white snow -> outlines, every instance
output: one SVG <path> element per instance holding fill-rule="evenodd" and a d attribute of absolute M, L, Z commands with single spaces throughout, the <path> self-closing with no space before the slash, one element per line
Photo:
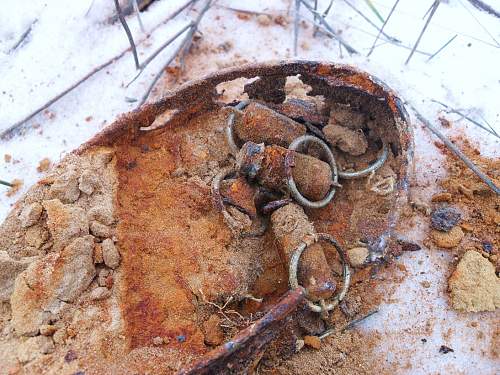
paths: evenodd
<path fill-rule="evenodd" d="M 432 60 L 421 54 L 415 54 L 408 65 L 403 65 L 410 51 L 379 40 L 378 46 L 370 57 L 366 56 L 378 32 L 342 1 L 336 1 L 327 19 L 360 54 L 351 56 L 334 41 L 322 35 L 312 39 L 312 26 L 300 28 L 298 58 L 326 60 L 354 65 L 371 73 L 384 81 L 449 136 L 463 131 L 472 138 L 484 154 L 500 156 L 499 140 L 455 115 L 445 115 L 455 123 L 451 129 L 440 128 L 437 117 L 444 112 L 431 99 L 439 100 L 484 123 L 484 119 L 500 133 L 500 82 L 498 71 L 500 64 L 500 20 L 474 9 L 466 0 L 442 2 L 418 48 L 432 54 L 456 34 L 456 39 Z M 99 66 L 128 48 L 128 41 L 119 23 L 106 23 L 114 10 L 111 0 L 53 0 L 39 1 L 18 0 L 3 3 L 0 17 L 0 133 Z M 402 256 L 401 260 L 411 273 L 391 298 L 397 303 L 388 303 L 362 325 L 362 329 L 384 331 L 387 345 L 379 348 L 381 361 L 400 364 L 400 373 L 414 374 L 441 373 L 494 374 L 496 369 L 494 360 L 480 352 L 490 350 L 490 333 L 486 332 L 483 339 L 476 334 L 495 318 L 494 314 L 458 314 L 450 310 L 445 291 L 449 260 L 447 253 L 423 251 Z M 24 134 L 0 142 L 0 180 L 24 179 L 23 191 L 11 198 L 6 197 L 0 185 L 0 221 L 6 216 L 11 206 L 27 188 L 42 176 L 35 171 L 39 161 L 45 157 L 56 161 L 111 123 L 119 114 L 133 109 L 137 103 L 130 103 L 126 98 L 140 98 L 156 73 L 174 49 L 174 44 L 163 51 L 130 87 L 124 87 L 136 74 L 132 56 L 130 52 L 85 82 L 42 113 L 27 122 Z M 215 71 L 218 64 L 228 65 L 232 62 L 291 58 L 293 35 L 293 0 L 249 0 L 244 2 L 221 0 L 207 14 L 200 26 L 204 45 L 216 46 L 226 41 L 231 41 L 234 47 L 193 68 L 198 76 Z M 162 21 L 185 1 L 158 0 L 141 14 L 147 32 L 159 25 L 149 39 L 140 31 L 136 17 L 132 15 L 127 18 L 143 60 L 164 41 L 184 26 L 197 13 L 193 10 L 186 11 L 162 26 Z M 416 196 L 425 200 L 436 190 L 435 180 L 444 174 L 441 164 L 442 157 L 433 144 L 436 139 L 414 119 L 416 150 L 416 176 L 422 187 L 415 189 Z M 413 45 L 424 23 L 423 16 L 434 0 L 417 1 L 401 0 L 385 31 L 408 46 Z M 249 20 L 241 20 L 223 5 L 285 16 L 289 22 L 285 28 L 275 24 L 262 28 L 252 16 Z M 393 0 L 374 0 L 374 4 L 385 18 L 393 4 Z M 380 23 L 362 0 L 349 0 L 376 23 Z M 25 41 L 15 51 L 11 49 L 31 24 L 32 29 Z M 413 236 L 421 239 L 427 224 L 421 222 L 416 224 Z M 433 318 L 436 323 L 430 335 L 421 336 L 426 324 Z M 437 352 L 443 343 L 456 351 L 445 355 Z M 3 161 L 3 154 L 11 154 L 16 163 Z M 425 290 L 419 283 L 424 280 L 431 281 L 431 287 Z M 308 10 L 301 6 L 301 14 L 311 20 Z M 500 8 L 499 0 L 489 0 L 492 7 Z M 320 9 L 324 9 L 330 1 L 321 0 Z M 469 327 L 472 320 L 480 325 L 475 328 Z M 452 334 L 446 334 L 449 327 L 454 327 Z M 412 364 L 410 369 L 403 368 L 406 363 Z"/>

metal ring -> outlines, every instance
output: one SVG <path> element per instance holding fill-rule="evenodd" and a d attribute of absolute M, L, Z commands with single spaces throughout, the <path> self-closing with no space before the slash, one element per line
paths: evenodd
<path fill-rule="evenodd" d="M 306 297 L 308 300 L 307 304 L 310 310 L 320 313 L 321 312 L 333 310 L 344 298 L 349 288 L 351 275 L 349 267 L 343 250 L 335 238 L 326 233 L 314 234 L 314 240 L 312 243 L 306 244 L 306 242 L 301 242 L 294 251 L 294 252 L 290 260 L 289 269 L 289 283 L 292 290 L 298 288 L 299 286 L 297 275 L 298 269 L 298 264 L 301 256 L 306 248 L 312 244 L 317 242 L 320 240 L 326 241 L 330 243 L 336 248 L 341 260 L 343 268 L 342 274 L 343 278 L 343 282 L 342 289 L 333 298 L 332 302 L 324 306 L 322 306 L 311 301 L 306 290 Z"/>
<path fill-rule="evenodd" d="M 304 135 L 297 138 L 289 145 L 288 149 L 291 151 L 296 151 L 299 146 L 307 142 L 312 142 L 321 146 L 325 151 L 332 173 L 332 186 L 326 197 L 318 201 L 311 201 L 304 197 L 299 191 L 296 185 L 291 172 L 291 168 L 287 168 L 287 182 L 288 188 L 291 194 L 296 201 L 303 206 L 314 208 L 321 208 L 327 205 L 332 199 L 335 193 L 335 187 L 341 186 L 338 183 L 338 172 L 334 156 L 327 144 L 317 137 L 310 135 Z"/>
<path fill-rule="evenodd" d="M 236 143 L 234 139 L 234 131 L 233 131 L 235 116 L 235 111 L 233 110 L 240 110 L 240 111 L 246 107 L 246 106 L 251 102 L 247 100 L 239 102 L 235 107 L 232 107 L 233 111 L 229 114 L 225 131 L 227 141 L 233 153 L 236 154 L 239 152 L 239 148 Z"/>
<path fill-rule="evenodd" d="M 349 172 L 339 171 L 339 177 L 346 179 L 352 179 L 364 177 L 375 171 L 381 167 L 385 162 L 387 160 L 389 151 L 387 146 L 384 142 L 383 146 L 382 153 L 376 162 L 371 165 L 365 169 L 359 171 Z"/>
<path fill-rule="evenodd" d="M 212 194 L 214 202 L 216 207 L 228 221 L 234 220 L 231 215 L 227 210 L 224 204 L 222 197 L 220 193 L 220 185 L 223 180 L 227 177 L 233 174 L 236 174 L 237 170 L 231 167 L 229 167 L 221 170 L 214 178 L 212 182 Z M 260 237 L 266 232 L 268 225 L 267 221 L 263 220 L 261 223 L 260 227 L 255 230 L 250 232 L 242 233 L 242 237 Z"/>

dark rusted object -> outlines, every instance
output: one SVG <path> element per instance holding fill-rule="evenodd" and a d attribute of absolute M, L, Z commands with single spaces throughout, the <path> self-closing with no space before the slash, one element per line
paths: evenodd
<path fill-rule="evenodd" d="M 286 77 L 299 75 L 302 82 L 313 87 L 308 95 L 314 96 L 319 95 L 323 96 L 327 102 L 348 105 L 355 103 L 355 108 L 372 119 L 368 127 L 375 132 L 398 160 L 394 170 L 397 175 L 397 183 L 395 187 L 395 198 L 390 207 L 386 220 L 372 224 L 366 237 L 370 239 L 370 261 L 378 261 L 392 251 L 391 244 L 396 242 L 396 225 L 399 219 L 402 206 L 407 202 L 408 192 L 413 166 L 412 162 L 414 149 L 412 132 L 409 125 L 408 116 L 400 99 L 382 82 L 375 77 L 349 66 L 322 62 L 300 61 L 282 61 L 278 62 L 245 65 L 218 71 L 211 75 L 198 80 L 190 81 L 176 90 L 164 94 L 163 98 L 155 103 L 146 104 L 134 111 L 124 115 L 74 152 L 79 155 L 98 146 L 113 146 L 120 143 L 135 144 L 140 133 L 153 124 L 156 118 L 168 111 L 175 111 L 170 120 L 161 127 L 151 131 L 153 136 L 165 132 L 166 128 L 183 126 L 192 119 L 206 112 L 219 109 L 227 105 L 218 101 L 217 86 L 222 83 L 242 78 L 257 79 L 245 86 L 245 91 L 251 99 L 258 100 L 284 107 Z M 234 346 L 221 346 L 202 358 L 195 364 L 186 369 L 183 373 L 217 373 L 217 369 L 229 370 L 228 363 L 237 373 L 246 372 L 252 365 L 252 360 L 262 354 L 264 346 L 254 345 L 256 339 L 254 327 L 241 332 L 237 339 L 237 351 Z M 266 319 L 266 329 L 260 329 L 266 334 L 258 340 L 272 340 L 287 314 L 294 309 L 290 308 Z M 336 215 L 343 216 L 342 206 L 335 205 Z M 281 321 L 275 325 L 273 321 L 279 314 Z M 326 119 L 317 122 L 318 126 L 324 124 Z M 286 110 L 273 107 L 276 111 Z M 325 213 L 332 209 L 325 207 Z M 301 294 L 299 300 L 305 297 Z"/>
<path fill-rule="evenodd" d="M 289 98 L 286 102 L 278 104 L 269 104 L 268 106 L 280 113 L 288 117 L 300 122 L 307 122 L 321 126 L 327 125 L 328 121 L 328 116 L 321 113 L 321 108 L 317 108 L 317 105 L 311 102 L 300 99 L 294 98 Z"/>
<path fill-rule="evenodd" d="M 225 374 L 236 374 L 247 373 L 249 368 L 256 366 L 260 357 L 264 352 L 267 346 L 278 334 L 286 321 L 286 318 L 304 301 L 305 293 L 303 288 L 299 288 L 290 291 L 263 317 L 239 333 L 236 337 L 211 351 L 199 360 L 180 371 L 178 375 Z"/>
<path fill-rule="evenodd" d="M 330 166 L 326 163 L 314 157 L 307 155 L 290 151 L 283 147 L 274 145 L 265 147 L 251 142 L 247 142 L 242 147 L 238 156 L 238 161 L 241 173 L 251 178 L 255 178 L 259 184 L 267 188 L 278 191 L 287 191 L 287 177 L 286 168 L 289 164 L 292 168 L 292 175 L 300 192 L 309 199 L 314 200 L 318 200 L 323 199 L 330 189 L 332 182 L 332 172 Z"/>
<path fill-rule="evenodd" d="M 287 199 L 284 199 L 272 201 L 266 204 L 262 209 L 262 213 L 265 215 L 272 213 L 272 212 L 293 202 L 294 201 L 290 198 L 285 198 Z"/>
<path fill-rule="evenodd" d="M 295 203 L 292 203 L 274 211 L 271 217 L 271 227 L 278 244 L 282 259 L 289 265 L 290 261 L 297 246 L 309 235 L 315 233 L 314 226 L 309 220 L 302 207 Z M 321 243 L 314 243 L 303 254 L 298 270 L 298 278 L 301 284 L 307 289 L 309 296 L 316 300 L 323 299 L 327 299 L 332 296 L 336 288 L 336 284 L 334 280 L 322 247 Z"/>
<path fill-rule="evenodd" d="M 307 130 L 305 126 L 261 104 L 252 101 L 245 109 L 239 121 L 235 121 L 234 130 L 236 137 L 243 142 L 250 141 L 256 143 L 263 143 L 267 145 L 275 144 L 286 147 L 296 138 L 305 134 Z"/>

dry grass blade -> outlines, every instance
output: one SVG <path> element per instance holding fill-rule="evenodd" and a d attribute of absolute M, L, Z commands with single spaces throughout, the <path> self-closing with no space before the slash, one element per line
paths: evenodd
<path fill-rule="evenodd" d="M 125 31 L 131 47 L 133 55 L 136 68 L 137 69 L 141 68 L 140 67 L 138 56 L 135 43 L 133 39 L 133 37 L 124 17 L 118 0 L 114 0 L 116 11 L 117 9 L 117 14 L 120 21 Z"/>
<path fill-rule="evenodd" d="M 380 29 L 374 42 L 367 56 L 370 56 L 374 49 L 375 49 L 377 41 L 378 41 L 386 25 L 391 17 L 397 6 L 400 0 L 396 0 L 390 11 L 389 15 L 388 15 Z"/>
<path fill-rule="evenodd" d="M 0 180 L 0 185 L 4 185 L 12 188 L 13 186 L 12 184 L 6 181 L 2 180 Z"/>
<path fill-rule="evenodd" d="M 455 34 L 455 36 L 454 36 L 449 40 L 433 54 L 429 57 L 427 61 L 430 61 L 432 59 L 448 46 L 448 45 L 452 43 L 458 35 L 459 34 Z"/>
<path fill-rule="evenodd" d="M 316 15 L 321 16 L 318 18 L 320 23 L 328 32 L 331 37 L 335 39 L 340 43 L 341 43 L 344 48 L 351 54 L 358 54 L 358 51 L 351 46 L 339 36 L 322 16 L 316 11 L 307 2 L 303 0 L 298 0 L 314 15 L 312 16 Z"/>
<path fill-rule="evenodd" d="M 375 309 L 362 316 L 359 318 L 352 320 L 339 329 L 333 328 L 327 330 L 322 334 L 318 337 L 322 340 L 333 334 L 336 334 L 343 333 L 348 330 L 352 328 L 357 324 L 361 322 L 378 312 L 378 311 L 379 310 Z"/>
<path fill-rule="evenodd" d="M 410 104 L 410 106 L 416 115 L 417 119 L 423 124 L 442 141 L 445 145 L 471 169 L 490 189 L 498 195 L 500 195 L 500 188 L 483 172 L 454 144 L 445 136 L 428 120 L 422 115 Z"/>
<path fill-rule="evenodd" d="M 392 37 L 382 31 L 380 27 L 379 27 L 372 21 L 363 13 L 351 3 L 347 0 L 344 0 L 345 3 L 358 14 L 368 23 L 372 26 L 377 30 L 389 40 L 396 43 L 402 42 L 396 38 Z"/>
<path fill-rule="evenodd" d="M 35 19 L 29 26 L 25 31 L 20 37 L 18 41 L 9 49 L 8 54 L 10 54 L 20 47 L 20 45 L 24 42 L 31 32 L 34 24 L 39 20 Z"/>
<path fill-rule="evenodd" d="M 170 65 L 181 51 L 188 51 L 190 47 L 194 33 L 198 28 L 200 22 L 205 14 L 211 6 L 212 0 L 207 0 L 207 1 L 196 19 L 191 25 L 189 30 L 185 37 L 179 46 L 172 55 L 166 62 L 161 69 L 154 78 L 147 90 L 139 102 L 138 107 L 145 103 L 151 93 L 157 82 L 161 77 L 165 71 L 166 67 Z"/>
<path fill-rule="evenodd" d="M 484 25 L 479 21 L 476 17 L 465 5 L 461 0 L 459 0 L 459 1 L 462 6 L 470 15 L 481 28 L 488 34 L 490 38 L 494 41 L 497 48 L 500 47 L 500 44 Z"/>
<path fill-rule="evenodd" d="M 295 0 L 294 22 L 294 33 L 293 50 L 294 56 L 297 56 L 298 42 L 299 25 L 300 9 L 300 0 Z"/>
<path fill-rule="evenodd" d="M 468 0 L 472 5 L 478 9 L 486 12 L 498 18 L 500 18 L 500 12 L 497 11 L 487 4 L 482 1 L 478 0 Z"/>
<path fill-rule="evenodd" d="M 132 0 L 133 4 L 134 10 L 136 14 L 140 28 L 142 32 L 145 32 L 145 29 L 143 24 L 142 21 L 140 14 L 140 10 L 138 5 L 137 0 Z"/>
<path fill-rule="evenodd" d="M 464 118 L 470 122 L 475 125 L 494 136 L 495 136 L 500 139 L 500 137 L 496 131 L 485 121 L 490 129 L 487 128 L 477 121 L 468 116 L 462 112 L 447 105 L 437 100 L 433 99 L 431 99 L 431 101 L 440 105 L 444 107 L 449 113 L 453 113 L 458 115 Z"/>
<path fill-rule="evenodd" d="M 413 47 L 412 50 L 405 63 L 405 65 L 407 65 L 411 59 L 420 42 L 422 37 L 426 30 L 438 7 L 439 7 L 441 0 L 435 0 L 430 9 L 430 12 L 428 16 L 424 26 L 421 31 L 418 38 Z"/>

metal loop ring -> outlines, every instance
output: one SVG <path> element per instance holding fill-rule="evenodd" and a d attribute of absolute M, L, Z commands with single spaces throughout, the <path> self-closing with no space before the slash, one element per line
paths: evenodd
<path fill-rule="evenodd" d="M 296 201 L 303 206 L 314 208 L 321 208 L 327 205 L 332 199 L 335 193 L 335 187 L 341 186 L 338 183 L 338 172 L 334 156 L 327 144 L 317 137 L 310 135 L 304 135 L 297 138 L 289 145 L 288 149 L 291 151 L 296 151 L 301 144 L 312 142 L 321 146 L 325 152 L 332 172 L 332 186 L 326 197 L 318 201 L 311 201 L 304 197 L 299 191 L 296 185 L 290 168 L 287 168 L 287 182 L 288 188 L 291 194 Z"/>
<path fill-rule="evenodd" d="M 343 281 L 342 290 L 333 297 L 333 301 L 328 304 L 318 304 L 311 301 L 306 290 L 306 297 L 308 300 L 307 304 L 310 310 L 319 313 L 333 310 L 344 298 L 349 288 L 350 284 L 351 273 L 343 250 L 337 241 L 331 235 L 324 233 L 318 233 L 313 238 L 315 243 L 321 240 L 331 243 L 336 249 L 341 259 L 343 269 L 342 271 Z M 294 252 L 290 260 L 289 269 L 289 283 L 292 290 L 298 288 L 299 286 L 297 274 L 298 270 L 298 265 L 300 258 L 304 251 L 308 246 L 305 242 L 301 242 L 294 251 Z"/>
<path fill-rule="evenodd" d="M 236 143 L 234 139 L 234 132 L 233 127 L 234 129 L 235 111 L 233 110 L 242 110 L 251 102 L 247 100 L 239 102 L 235 107 L 232 107 L 233 111 L 229 114 L 225 131 L 227 141 L 230 147 L 232 152 L 236 155 L 239 151 L 239 148 Z"/>
<path fill-rule="evenodd" d="M 231 215 L 227 210 L 224 204 L 222 197 L 220 193 L 220 185 L 223 180 L 229 176 L 237 174 L 237 169 L 230 167 L 221 170 L 214 178 L 212 182 L 212 194 L 215 205 L 217 209 L 221 212 L 223 216 L 229 223 L 233 222 L 234 224 L 234 219 Z M 267 221 L 261 220 L 260 227 L 252 231 L 240 234 L 243 237 L 260 237 L 266 232 L 268 225 Z"/>
<path fill-rule="evenodd" d="M 388 157 L 388 147 L 384 142 L 383 146 L 382 153 L 376 162 L 371 165 L 363 170 L 351 172 L 339 171 L 339 177 L 345 179 L 352 179 L 364 177 L 377 170 L 384 164 Z"/>

